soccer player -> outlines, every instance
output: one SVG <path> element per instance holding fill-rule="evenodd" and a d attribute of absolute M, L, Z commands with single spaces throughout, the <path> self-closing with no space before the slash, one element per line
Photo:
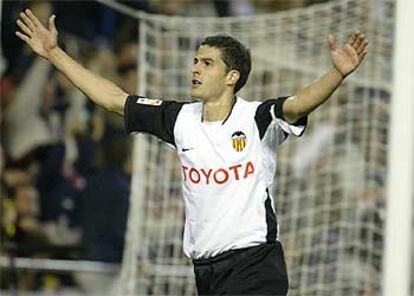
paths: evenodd
<path fill-rule="evenodd" d="M 194 103 L 182 103 L 129 95 L 114 84 L 90 72 L 71 58 L 58 46 L 54 14 L 49 19 L 48 29 L 29 10 L 20 13 L 20 19 L 16 22 L 22 31 L 15 34 L 23 40 L 38 54 L 50 62 L 65 75 L 94 102 L 109 110 L 124 116 L 127 132 L 146 132 L 156 136 L 176 149 L 181 161 L 183 194 L 186 214 L 184 237 L 184 253 L 193 260 L 196 283 L 199 294 L 223 294 L 286 295 L 288 288 L 288 280 L 282 246 L 278 239 L 278 227 L 271 194 L 276 165 L 275 149 L 290 135 L 300 136 L 305 129 L 308 114 L 327 100 L 344 79 L 360 65 L 367 52 L 367 38 L 356 30 L 345 45 L 337 47 L 334 36 L 329 36 L 329 46 L 333 67 L 322 77 L 306 86 L 290 97 L 281 97 L 263 102 L 249 102 L 235 95 L 246 83 L 251 67 L 250 52 L 240 42 L 229 36 L 208 36 L 201 44 L 195 56 L 192 71 L 192 83 L 191 96 L 199 101 Z"/>

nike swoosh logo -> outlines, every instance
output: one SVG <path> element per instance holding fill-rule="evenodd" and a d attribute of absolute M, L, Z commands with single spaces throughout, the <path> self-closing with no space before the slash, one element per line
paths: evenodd
<path fill-rule="evenodd" d="M 182 152 L 186 152 L 190 150 L 193 150 L 195 148 L 182 148 Z"/>

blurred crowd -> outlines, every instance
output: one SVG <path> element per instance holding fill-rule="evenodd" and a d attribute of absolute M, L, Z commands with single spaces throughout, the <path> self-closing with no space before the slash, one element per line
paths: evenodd
<path fill-rule="evenodd" d="M 60 45 L 74 58 L 93 71 L 115 82 L 128 93 L 135 93 L 139 90 L 137 72 L 138 32 L 137 21 L 95 1 L 31 1 L 15 0 L 2 2 L 0 72 L 1 109 L 0 164 L 1 182 L 0 215 L 0 255 L 22 257 L 95 260 L 105 262 L 121 262 L 128 209 L 131 169 L 131 139 L 125 135 L 122 118 L 106 112 L 92 103 L 63 76 L 49 64 L 32 53 L 30 49 L 13 34 L 17 28 L 15 24 L 19 11 L 29 6 L 44 24 L 50 14 L 55 13 Z M 192 0 L 143 0 L 137 1 L 117 0 L 130 8 L 167 15 L 215 16 L 248 15 L 297 8 L 323 1 L 297 0 L 286 1 L 282 0 L 216 0 L 212 1 Z M 1 289 L 13 285 L 29 290 L 57 289 L 63 285 L 75 285 L 73 278 L 48 272 L 20 271 L 17 277 L 9 270 L 5 270 L 0 278 Z"/>

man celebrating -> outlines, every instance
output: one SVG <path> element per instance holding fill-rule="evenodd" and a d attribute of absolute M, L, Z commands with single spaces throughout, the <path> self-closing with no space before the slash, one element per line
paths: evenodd
<path fill-rule="evenodd" d="M 180 156 L 182 173 L 182 184 L 186 215 L 184 235 L 184 253 L 193 260 L 197 288 L 200 295 L 213 294 L 287 295 L 288 281 L 282 246 L 278 239 L 278 227 L 271 194 L 276 165 L 275 149 L 290 135 L 300 136 L 305 130 L 307 115 L 327 100 L 344 79 L 358 67 L 367 53 L 367 39 L 357 30 L 343 47 L 337 47 L 334 36 L 329 36 L 329 45 L 333 68 L 319 79 L 304 87 L 291 97 L 281 97 L 263 102 L 249 102 L 235 95 L 245 84 L 251 69 L 250 51 L 232 37 L 222 35 L 207 37 L 201 44 L 195 56 L 192 71 L 192 87 L 191 94 L 198 102 L 190 103 L 156 100 L 127 94 L 114 84 L 94 74 L 80 65 L 58 47 L 54 15 L 49 18 L 49 25 L 46 29 L 30 10 L 25 10 L 17 22 L 22 32 L 16 32 L 17 36 L 23 40 L 38 54 L 50 62 L 61 71 L 82 91 L 96 103 L 125 117 L 125 124 L 127 132 L 146 132 L 154 135 L 175 148 Z"/>

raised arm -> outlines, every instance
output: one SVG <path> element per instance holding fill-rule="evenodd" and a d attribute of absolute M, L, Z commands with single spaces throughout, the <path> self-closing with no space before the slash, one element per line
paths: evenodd
<path fill-rule="evenodd" d="M 329 35 L 329 45 L 331 57 L 334 67 L 320 78 L 299 90 L 295 95 L 286 100 L 283 106 L 283 113 L 286 120 L 292 123 L 311 112 L 326 101 L 338 87 L 342 83 L 343 79 L 357 69 L 367 53 L 367 48 L 368 42 L 365 36 L 356 30 L 346 44 L 341 47 L 337 47 L 334 35 Z"/>
<path fill-rule="evenodd" d="M 110 111 L 123 115 L 124 105 L 127 95 L 123 90 L 113 83 L 93 73 L 78 63 L 63 51 L 57 44 L 57 37 L 58 33 L 55 26 L 55 14 L 49 18 L 48 28 L 46 28 L 30 10 L 26 9 L 25 11 L 20 13 L 20 19 L 17 20 L 17 24 L 22 31 L 15 34 L 30 46 L 34 52 L 49 61 L 69 79 L 72 83 L 97 104 Z"/>

